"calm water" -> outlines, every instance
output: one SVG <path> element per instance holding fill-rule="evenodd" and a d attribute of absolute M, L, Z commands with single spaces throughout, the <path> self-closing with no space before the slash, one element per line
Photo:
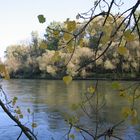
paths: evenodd
<path fill-rule="evenodd" d="M 80 124 L 86 128 L 88 127 L 94 130 L 95 126 L 95 121 L 89 119 L 81 109 L 76 114 L 70 109 L 71 105 L 77 103 L 81 101 L 81 93 L 87 89 L 91 85 L 95 84 L 95 81 L 73 81 L 68 87 L 62 81 L 58 81 L 50 80 L 52 81 L 44 80 L 10 80 L 2 82 L 3 88 L 7 94 L 9 99 L 14 96 L 18 96 L 18 103 L 22 110 L 25 117 L 22 122 L 27 124 L 30 128 L 30 123 L 27 122 L 34 119 L 38 126 L 34 131 L 37 136 L 39 140 L 52 140 L 52 138 L 56 140 L 62 140 L 66 138 L 65 135 L 69 130 L 69 126 L 65 122 L 63 117 L 65 113 L 72 115 L 73 114 L 77 115 L 80 120 Z M 122 119 L 121 113 L 121 106 L 128 106 L 129 102 L 124 99 L 118 96 L 117 92 L 113 91 L 111 88 L 111 82 L 101 81 L 99 83 L 99 93 L 105 104 L 105 108 L 100 111 L 99 117 L 101 121 L 100 127 L 99 131 L 103 131 L 110 126 L 111 126 Z M 1 109 L 0 112 L 0 140 L 16 140 L 20 132 L 20 130 L 7 116 Z M 139 122 L 137 125 L 133 125 L 132 126 L 130 122 L 126 122 L 115 130 L 115 134 L 126 140 L 130 139 L 135 140 L 140 140 L 140 127 Z M 83 140 L 79 132 L 72 129 L 72 134 L 75 134 L 75 140 Z M 27 116 L 27 108 L 30 108 L 34 112 L 34 116 Z M 123 82 L 121 83 L 127 86 L 132 85 L 132 82 Z M 138 108 L 138 112 L 140 115 L 140 111 L 139 107 L 140 103 L 138 101 L 136 105 Z M 21 140 L 26 140 L 24 134 L 21 138 Z M 93 114 L 92 110 L 89 109 L 90 114 Z M 88 137 L 86 138 L 89 140 L 92 138 Z"/>

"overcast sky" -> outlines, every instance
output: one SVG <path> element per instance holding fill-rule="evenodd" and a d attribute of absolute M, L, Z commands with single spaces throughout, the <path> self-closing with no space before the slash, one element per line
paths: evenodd
<path fill-rule="evenodd" d="M 76 17 L 77 13 L 85 12 L 89 10 L 93 5 L 93 0 L 0 0 L 0 57 L 4 57 L 4 53 L 3 53 L 8 45 L 15 44 L 21 42 L 28 41 L 30 37 L 31 32 L 34 31 L 38 31 L 42 35 L 47 25 L 48 24 L 52 21 L 63 21 L 67 18 L 69 18 L 73 19 Z M 39 15 L 40 14 L 44 14 L 47 22 L 45 24 L 41 24 L 38 22 L 37 15 Z M 127 2 L 127 6 L 123 8 L 126 8 L 132 6 L 134 2 L 138 1 L 136 0 L 125 0 L 123 1 Z"/>

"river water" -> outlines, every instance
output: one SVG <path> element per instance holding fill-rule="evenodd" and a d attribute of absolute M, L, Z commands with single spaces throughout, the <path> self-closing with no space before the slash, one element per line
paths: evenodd
<path fill-rule="evenodd" d="M 66 85 L 60 80 L 10 80 L 4 81 L 1 84 L 10 101 L 14 96 L 18 97 L 17 105 L 19 105 L 25 117 L 20 121 L 30 127 L 31 121 L 37 122 L 37 127 L 33 130 L 39 140 L 63 140 L 67 138 L 67 134 L 69 130 L 69 126 L 64 120 L 65 114 L 76 115 L 80 121 L 79 124 L 83 126 L 81 127 L 87 129 L 93 129 L 93 134 L 95 129 L 96 124 L 95 123 L 95 119 L 89 119 L 85 112 L 81 109 L 75 112 L 75 111 L 71 109 L 71 106 L 80 102 L 85 98 L 82 93 L 84 93 L 90 85 L 95 85 L 95 81 L 87 81 L 89 80 L 84 81 L 80 80 L 81 81 L 72 81 L 71 85 Z M 98 117 L 101 121 L 99 125 L 98 132 L 101 133 L 118 122 L 122 120 L 121 109 L 122 111 L 122 106 L 129 106 L 130 102 L 124 98 L 119 96 L 117 92 L 111 88 L 112 81 L 99 81 L 98 87 L 98 91 L 103 101 L 103 105 L 99 113 Z M 13 123 L 3 111 L 4 110 L 0 109 L 0 140 L 16 140 L 20 133 L 20 129 Z M 138 123 L 134 125 L 129 121 L 124 122 L 115 128 L 114 136 L 115 135 L 125 140 L 140 140 L 140 119 L 138 118 Z M 75 135 L 75 140 L 84 140 L 84 138 L 78 130 L 72 129 L 70 134 Z M 140 109 L 139 107 L 140 103 L 138 100 L 135 105 L 137 107 L 138 117 L 139 117 L 140 113 Z M 135 82 L 121 82 L 124 86 L 128 87 Z M 87 107 L 87 111 L 90 115 L 94 116 L 94 112 Z M 27 107 L 34 113 L 31 115 L 27 113 Z M 91 137 L 83 134 L 87 140 L 91 140 Z M 21 140 L 26 140 L 26 136 L 22 135 Z M 95 102 L 94 98 L 91 102 Z M 111 140 L 115 140 L 115 138 L 111 138 Z M 103 140 L 103 138 L 100 139 Z"/>

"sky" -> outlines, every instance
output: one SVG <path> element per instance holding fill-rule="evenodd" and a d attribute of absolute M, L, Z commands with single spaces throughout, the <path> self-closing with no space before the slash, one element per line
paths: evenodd
<path fill-rule="evenodd" d="M 5 51 L 7 46 L 19 43 L 28 43 L 31 37 L 31 32 L 34 31 L 38 31 L 38 32 L 42 37 L 45 30 L 45 29 L 50 22 L 55 21 L 63 21 L 67 19 L 67 18 L 74 19 L 78 13 L 80 13 L 88 11 L 93 5 L 94 0 L 43 0 L 0 0 L 0 58 L 2 58 L 3 60 L 4 55 L 4 51 Z M 46 18 L 46 23 L 41 25 L 38 21 L 37 17 L 39 14 L 43 14 Z M 134 2 L 138 1 L 136 0 L 127 0 L 127 4 L 124 8 L 132 6 Z M 115 8 L 114 11 L 116 10 Z"/>

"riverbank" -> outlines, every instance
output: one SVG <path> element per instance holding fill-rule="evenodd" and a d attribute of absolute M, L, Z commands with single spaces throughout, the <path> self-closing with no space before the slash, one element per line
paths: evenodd
<path fill-rule="evenodd" d="M 136 73 L 125 73 L 105 72 L 107 73 L 91 72 L 93 73 L 88 73 L 84 76 L 82 76 L 78 75 L 73 77 L 73 80 L 110 80 L 114 81 L 113 80 L 134 81 L 140 81 L 140 74 Z M 52 75 L 48 73 L 34 72 L 36 73 L 14 73 L 10 74 L 10 78 L 13 79 L 39 79 L 56 80 L 62 80 L 63 78 L 66 74 L 63 73 L 59 74 Z"/>
<path fill-rule="evenodd" d="M 111 76 L 106 77 L 104 76 L 100 77 L 102 76 L 96 76 L 90 77 L 92 76 L 88 77 L 73 77 L 73 80 L 100 80 L 104 81 L 102 80 L 107 81 L 140 81 L 140 77 L 123 77 L 117 76 L 119 77 L 114 77 L 110 75 Z M 38 75 L 29 77 L 22 76 L 10 77 L 10 79 L 31 79 L 46 80 L 61 80 L 64 78 L 62 77 L 56 77 L 52 76 L 46 77 L 37 76 Z"/>

